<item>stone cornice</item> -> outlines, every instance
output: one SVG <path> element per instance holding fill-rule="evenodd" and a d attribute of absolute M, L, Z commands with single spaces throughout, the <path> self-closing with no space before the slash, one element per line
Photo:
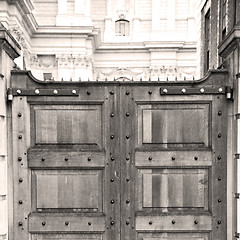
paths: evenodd
<path fill-rule="evenodd" d="M 7 29 L 0 23 L 0 44 L 1 46 L 7 53 L 12 59 L 14 59 L 20 56 L 20 52 L 21 48 L 20 46 Z"/>
<path fill-rule="evenodd" d="M 224 58 L 225 58 L 230 54 L 232 53 L 234 49 L 238 47 L 240 44 L 240 26 L 235 26 L 233 29 L 220 44 L 218 48 L 219 48 L 219 55 Z"/>
<path fill-rule="evenodd" d="M 8 0 L 6 1 L 10 4 L 15 4 L 19 6 L 20 6 L 21 10 L 23 10 L 24 14 L 30 14 L 34 8 L 32 3 L 31 0 Z"/>

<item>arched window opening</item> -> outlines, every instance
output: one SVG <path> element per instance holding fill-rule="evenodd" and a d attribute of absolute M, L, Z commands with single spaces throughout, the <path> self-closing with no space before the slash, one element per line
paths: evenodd
<path fill-rule="evenodd" d="M 115 30 L 116 36 L 129 36 L 129 25 L 130 25 L 128 20 L 122 19 L 118 20 L 115 23 Z"/>

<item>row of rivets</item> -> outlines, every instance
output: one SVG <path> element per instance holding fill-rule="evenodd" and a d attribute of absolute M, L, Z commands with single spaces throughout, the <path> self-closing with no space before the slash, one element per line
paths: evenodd
<path fill-rule="evenodd" d="M 71 223 L 68 221 L 66 221 L 65 224 L 67 226 Z M 41 223 L 43 227 L 44 226 L 46 225 L 46 222 L 43 222 Z M 92 224 L 92 222 L 88 222 L 88 225 L 91 226 Z M 22 223 L 20 222 L 19 222 L 19 226 L 23 226 L 22 225 Z M 21 225 L 20 225 L 20 224 L 21 224 Z"/>
<path fill-rule="evenodd" d="M 18 180 L 19 183 L 22 183 L 23 182 L 23 178 L 20 177 Z M 20 199 L 18 202 L 19 205 L 22 205 L 23 204 L 23 200 Z M 23 226 L 23 222 L 19 221 L 21 222 L 18 222 L 18 226 L 21 227 Z M 22 117 L 22 113 L 20 111 L 17 116 L 20 118 Z M 22 139 L 22 135 L 20 133 L 18 136 L 19 141 L 20 140 Z M 19 156 L 18 158 L 18 162 L 21 162 L 22 161 L 22 157 Z M 17 94 L 21 94 L 21 90 L 18 89 L 17 92 Z"/>
<path fill-rule="evenodd" d="M 198 225 L 197 224 L 199 223 L 198 220 L 194 220 L 194 224 Z M 173 225 L 177 223 L 175 222 L 177 221 L 173 220 L 171 222 Z M 154 223 L 151 221 L 149 221 L 149 225 L 152 225 Z M 221 221 L 219 220 L 220 223 L 218 224 L 221 224 Z"/>
<path fill-rule="evenodd" d="M 218 155 L 217 158 L 218 159 L 217 164 L 220 159 L 221 161 L 222 156 L 221 158 L 221 155 Z M 220 199 L 219 197 L 217 200 L 218 203 L 221 203 L 222 201 L 221 197 Z M 221 116 L 222 115 L 222 111 L 218 111 L 218 116 Z M 221 220 L 218 220 L 217 223 L 219 226 L 221 224 Z M 222 137 L 222 135 L 220 132 L 217 137 L 220 138 Z M 219 89 L 220 94 L 223 90 L 222 88 L 219 88 Z M 221 181 L 222 180 L 220 176 L 218 177 L 218 181 Z"/>
<path fill-rule="evenodd" d="M 43 157 L 40 159 L 44 162 L 46 159 L 47 158 Z M 67 161 L 70 159 L 67 157 L 65 157 L 64 160 Z M 92 160 L 91 157 L 88 157 L 87 160 L 90 161 Z"/>
<path fill-rule="evenodd" d="M 35 89 L 34 93 L 35 91 L 35 94 L 39 95 L 40 94 L 40 90 L 39 89 Z M 58 94 L 58 90 L 56 89 L 54 89 L 53 92 L 53 94 L 57 95 Z M 19 88 L 16 92 L 18 93 L 16 94 L 21 94 L 22 93 L 20 89 Z M 76 94 L 78 92 L 75 90 L 76 89 L 72 90 L 72 94 Z M 91 92 L 87 91 L 87 94 L 90 95 L 90 93 Z"/>
<path fill-rule="evenodd" d="M 127 205 L 130 206 L 130 204 L 131 200 L 129 199 L 127 199 L 125 200 Z M 125 158 L 128 163 L 130 160 L 130 152 L 129 155 Z M 130 112 L 127 111 L 126 113 L 126 117 L 129 117 L 130 116 Z M 128 225 L 130 225 L 130 221 L 128 219 L 126 222 L 126 225 L 130 226 Z M 128 135 L 126 135 L 126 139 L 129 140 L 130 138 L 130 136 Z M 125 179 L 127 180 L 126 181 L 129 183 L 130 179 L 129 177 Z M 151 95 L 152 93 L 152 91 L 148 91 L 148 94 Z M 126 95 L 128 95 L 131 93 L 128 91 L 127 90 Z M 130 217 L 129 218 L 130 220 Z"/>
<path fill-rule="evenodd" d="M 182 89 L 181 90 L 181 91 L 183 94 L 187 92 L 188 91 L 184 88 Z M 201 92 L 199 93 L 204 93 L 205 91 L 204 87 L 203 89 L 202 87 L 199 91 Z M 169 91 L 167 89 L 163 89 L 163 93 L 167 94 L 166 93 Z M 223 88 L 219 88 L 218 91 L 218 92 L 222 93 L 220 92 L 223 92 Z"/>
<path fill-rule="evenodd" d="M 114 155 L 113 157 L 110 153 L 110 159 L 112 162 L 115 161 Z M 113 111 L 111 114 L 110 112 L 110 116 L 111 118 L 115 117 L 115 115 Z M 114 199 L 111 199 L 110 202 L 112 205 L 116 202 L 115 201 Z M 111 225 L 113 226 L 115 223 L 113 220 L 110 222 L 110 226 Z M 114 95 L 114 91 L 110 91 L 109 94 L 113 96 Z M 112 141 L 115 137 L 113 134 L 111 136 L 110 134 L 110 139 L 112 139 Z M 114 183 L 114 178 L 111 178 L 110 181 L 112 183 Z M 110 219 L 112 219 L 111 217 Z"/>
<path fill-rule="evenodd" d="M 171 161 L 173 161 L 177 160 L 176 159 L 175 155 L 174 157 L 173 155 L 171 159 L 173 160 Z M 152 157 L 151 156 L 147 159 L 150 161 L 152 161 Z M 197 155 L 196 157 L 195 155 L 194 160 L 197 161 L 198 159 Z"/>

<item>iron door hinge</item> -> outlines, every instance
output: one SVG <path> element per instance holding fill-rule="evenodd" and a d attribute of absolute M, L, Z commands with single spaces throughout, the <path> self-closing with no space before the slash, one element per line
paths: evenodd
<path fill-rule="evenodd" d="M 209 86 L 203 87 L 205 86 L 199 87 L 191 87 L 185 86 L 173 87 L 167 86 L 165 87 L 161 87 L 160 90 L 160 95 L 206 95 L 213 94 L 211 95 L 221 94 L 226 96 L 226 99 L 232 100 L 233 98 L 233 88 L 230 86 L 219 86 L 213 87 Z"/>
<path fill-rule="evenodd" d="M 8 101 L 12 101 L 14 96 L 79 96 L 79 91 L 77 88 L 69 89 L 50 89 L 46 88 L 42 89 L 24 89 L 8 88 L 7 91 L 7 99 Z"/>
<path fill-rule="evenodd" d="M 12 88 L 8 88 L 7 91 L 7 101 L 12 101 L 13 99 L 13 95 Z"/>

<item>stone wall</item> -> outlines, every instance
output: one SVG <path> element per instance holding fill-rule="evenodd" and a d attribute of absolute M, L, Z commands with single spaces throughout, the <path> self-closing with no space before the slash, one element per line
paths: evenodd
<path fill-rule="evenodd" d="M 13 68 L 15 64 L 14 64 L 13 60 L 20 55 L 20 47 L 14 39 L 2 24 L 0 24 L 0 134 L 1 138 L 0 143 L 0 217 L 0 240 L 8 238 L 9 216 L 9 212 L 11 212 L 11 197 L 12 187 L 11 182 L 9 176 L 11 176 L 8 167 L 11 161 L 11 134 L 7 130 L 11 128 L 11 105 L 7 101 L 7 90 L 10 86 L 10 72 Z"/>

